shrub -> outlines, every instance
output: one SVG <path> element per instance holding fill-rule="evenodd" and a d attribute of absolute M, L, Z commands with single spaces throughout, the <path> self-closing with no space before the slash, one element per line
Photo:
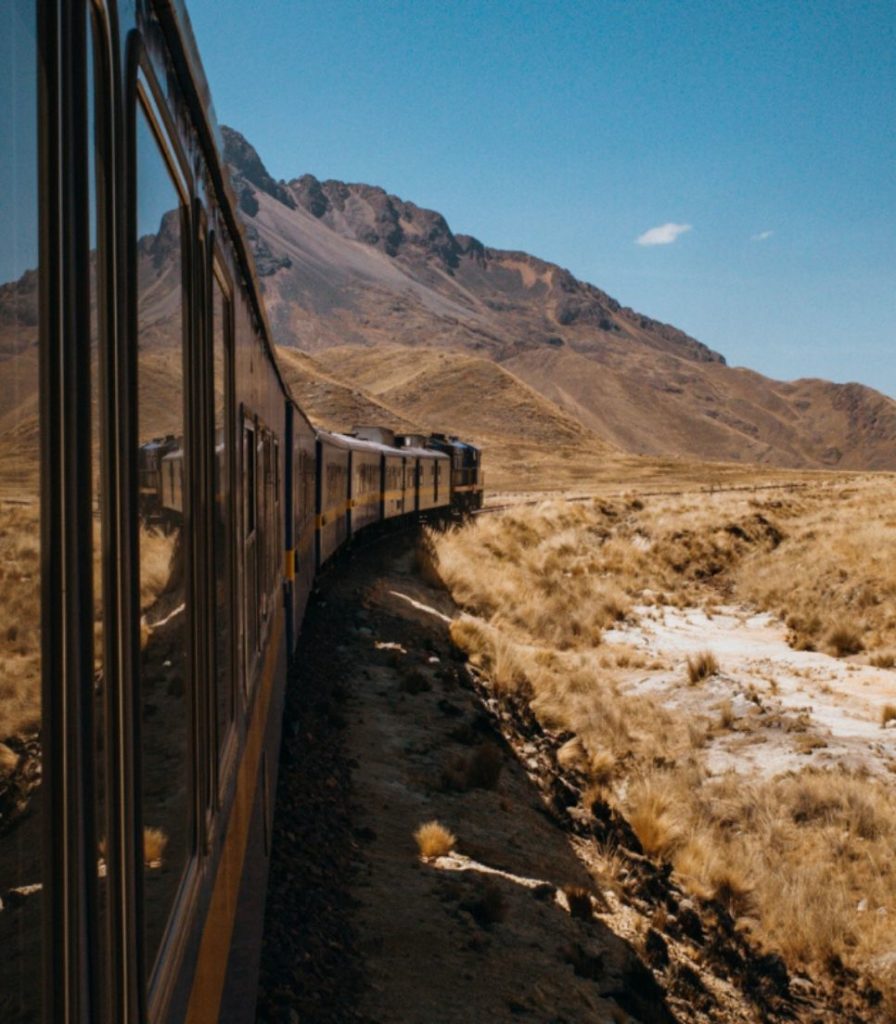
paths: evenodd
<path fill-rule="evenodd" d="M 421 825 L 414 834 L 421 858 L 428 859 L 446 855 L 451 852 L 456 843 L 456 837 L 438 821 L 432 820 Z"/>
<path fill-rule="evenodd" d="M 859 653 L 864 647 L 860 631 L 856 626 L 850 623 L 841 623 L 831 628 L 826 635 L 826 642 L 838 658 Z"/>
<path fill-rule="evenodd" d="M 687 662 L 687 671 L 689 683 L 694 686 L 701 681 L 718 673 L 719 665 L 715 656 L 710 650 L 705 650 L 688 657 Z"/>
<path fill-rule="evenodd" d="M 886 727 L 888 723 L 896 718 L 896 705 L 887 703 L 883 708 L 881 714 L 881 726 Z"/>

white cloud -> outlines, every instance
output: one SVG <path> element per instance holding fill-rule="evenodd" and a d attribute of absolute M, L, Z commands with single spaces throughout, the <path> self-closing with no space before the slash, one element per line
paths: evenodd
<path fill-rule="evenodd" d="M 757 242 L 759 241 L 763 241 L 769 238 L 774 234 L 774 230 L 765 230 L 751 236 L 751 241 Z"/>
<path fill-rule="evenodd" d="M 650 229 L 636 239 L 637 244 L 645 246 L 664 245 L 673 243 L 682 234 L 692 230 L 692 224 L 678 224 L 670 222 Z"/>

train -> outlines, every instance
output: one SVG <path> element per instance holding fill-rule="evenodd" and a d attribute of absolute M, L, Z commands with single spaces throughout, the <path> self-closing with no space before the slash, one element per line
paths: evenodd
<path fill-rule="evenodd" d="M 481 450 L 448 434 L 393 435 L 386 427 L 345 424 L 346 433 L 315 428 L 296 403 L 279 367 L 248 240 L 240 224 L 207 85 L 182 0 L 9 0 L 0 11 L 0 101 L 5 145 L 0 167 L 4 228 L 0 257 L 0 627 L 0 1019 L 11 1024 L 170 1024 L 253 1019 L 284 694 L 289 673 L 302 673 L 302 616 L 316 577 L 350 546 L 386 528 L 475 511 L 484 498 Z"/>

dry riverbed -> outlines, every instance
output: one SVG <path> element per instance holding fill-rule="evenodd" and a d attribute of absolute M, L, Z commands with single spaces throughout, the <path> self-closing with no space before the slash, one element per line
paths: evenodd
<path fill-rule="evenodd" d="M 632 620 L 604 633 L 605 644 L 624 644 L 664 667 L 654 671 L 632 670 L 623 676 L 624 691 L 649 698 L 706 729 L 706 766 L 715 775 L 731 770 L 762 778 L 812 767 L 870 774 L 896 785 L 896 715 L 889 719 L 885 710 L 896 702 L 896 672 L 862 663 L 857 656 L 847 660 L 819 652 L 792 650 L 787 641 L 787 629 L 774 615 L 736 606 L 722 606 L 710 613 L 700 608 L 641 606 L 633 609 Z M 707 651 L 715 656 L 719 670 L 691 686 L 686 671 L 687 660 Z"/>

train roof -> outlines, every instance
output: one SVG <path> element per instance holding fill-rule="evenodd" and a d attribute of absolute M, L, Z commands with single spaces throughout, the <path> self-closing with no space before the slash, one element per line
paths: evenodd
<path fill-rule="evenodd" d="M 420 457 L 442 459 L 448 459 L 446 454 L 430 449 L 403 447 L 396 447 L 338 432 L 332 432 L 319 429 L 316 433 L 320 439 L 337 447 L 345 449 L 372 452 L 390 457 Z"/>
<path fill-rule="evenodd" d="M 471 450 L 477 452 L 482 451 L 479 447 L 469 442 L 463 441 L 456 436 L 451 436 L 440 433 L 433 433 L 430 437 L 430 442 L 445 447 L 456 448 L 464 450 Z"/>
<path fill-rule="evenodd" d="M 446 453 L 430 448 L 412 447 L 408 446 L 400 449 L 403 454 L 418 457 L 422 457 L 445 460 L 451 459 Z"/>
<path fill-rule="evenodd" d="M 392 456 L 403 454 L 400 450 L 381 443 L 358 438 L 351 435 L 319 429 L 316 432 L 319 438 L 337 447 L 349 450 L 369 451 Z"/>

